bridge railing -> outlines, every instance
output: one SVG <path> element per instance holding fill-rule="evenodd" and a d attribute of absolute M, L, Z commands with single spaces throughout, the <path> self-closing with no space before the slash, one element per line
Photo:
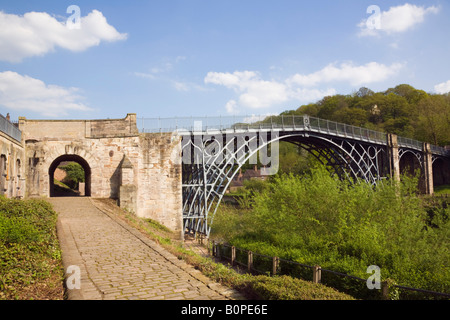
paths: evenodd
<path fill-rule="evenodd" d="M 19 142 L 21 142 L 22 134 L 22 132 L 18 129 L 19 128 L 9 121 L 2 115 L 0 115 L 0 131 L 4 133 Z"/>
<path fill-rule="evenodd" d="M 447 149 L 443 147 L 432 145 L 431 146 L 431 152 L 434 154 L 445 156 L 446 155 L 450 155 L 450 149 Z"/>
<path fill-rule="evenodd" d="M 149 133 L 182 131 L 189 132 L 203 132 L 205 133 L 218 131 L 237 130 L 251 131 L 258 130 L 302 130 L 306 129 L 313 131 L 329 134 L 381 143 L 386 143 L 386 134 L 382 132 L 317 118 L 300 115 L 262 116 L 254 116 L 203 117 L 161 118 L 141 118 L 138 122 L 141 132 L 149 132 Z"/>
<path fill-rule="evenodd" d="M 421 151 L 423 150 L 423 142 L 416 140 L 399 136 L 398 139 L 398 143 L 399 147 L 404 147 L 413 149 Z M 431 145 L 430 148 L 432 153 L 436 155 L 440 155 L 445 156 L 450 154 L 450 150 L 447 150 L 446 148 L 434 145 Z"/>
<path fill-rule="evenodd" d="M 399 147 L 405 147 L 414 149 L 418 150 L 422 150 L 423 148 L 423 142 L 416 140 L 399 136 L 398 139 L 398 143 Z"/>
<path fill-rule="evenodd" d="M 255 115 L 249 116 L 185 117 L 163 118 L 144 118 L 138 119 L 138 125 L 141 132 L 154 133 L 158 133 L 163 132 L 167 133 L 176 131 L 181 132 L 195 132 L 210 133 L 219 131 L 224 132 L 231 130 L 246 131 L 269 130 L 284 130 L 286 131 L 305 130 L 349 138 L 376 143 L 386 144 L 387 140 L 387 135 L 386 133 L 355 126 L 303 115 L 259 116 Z M 419 150 L 423 150 L 423 142 L 412 139 L 399 136 L 398 141 L 399 146 Z M 450 151 L 442 147 L 432 145 L 431 149 L 433 153 L 438 155 L 449 156 Z"/>
<path fill-rule="evenodd" d="M 353 138 L 380 143 L 386 143 L 387 137 L 385 133 L 364 128 L 322 119 L 311 117 L 309 117 L 310 129 L 317 130 L 323 133 L 327 133 L 345 137 Z"/>

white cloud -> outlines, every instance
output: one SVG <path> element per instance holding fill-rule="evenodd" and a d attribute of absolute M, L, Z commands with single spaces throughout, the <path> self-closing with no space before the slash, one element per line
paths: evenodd
<path fill-rule="evenodd" d="M 357 66 L 352 63 L 343 63 L 339 66 L 332 64 L 327 65 L 326 67 L 316 72 L 306 75 L 297 74 L 288 79 L 288 82 L 302 86 L 316 86 L 317 84 L 337 81 L 342 82 L 342 81 L 347 82 L 354 86 L 367 85 L 375 82 L 379 82 L 387 79 L 398 72 L 404 65 L 400 63 L 395 63 L 389 66 L 375 62 L 370 62 L 365 65 Z"/>
<path fill-rule="evenodd" d="M 126 39 L 128 34 L 119 33 L 113 26 L 109 25 L 106 19 L 99 10 L 94 10 L 85 17 L 81 17 L 79 29 L 70 28 L 63 22 L 58 21 L 57 19 L 44 12 L 31 12 L 27 13 L 22 16 L 0 12 L 0 60 L 12 62 L 19 62 L 26 58 L 34 56 L 40 56 L 53 51 L 58 47 L 72 51 L 83 51 L 93 46 L 97 46 L 103 41 L 111 42 Z"/>
<path fill-rule="evenodd" d="M 448 82 L 441 83 L 435 86 L 434 88 L 436 93 L 441 94 L 449 93 L 450 91 L 450 80 L 446 81 Z"/>
<path fill-rule="evenodd" d="M 389 8 L 389 10 L 378 13 L 374 12 L 368 19 L 365 19 L 357 25 L 361 29 L 359 35 L 362 36 L 376 36 L 382 31 L 388 34 L 399 33 L 407 31 L 411 29 L 416 25 L 421 23 L 425 20 L 425 16 L 429 14 L 437 14 L 439 11 L 439 7 L 431 6 L 427 8 L 405 3 L 407 4 Z M 377 14 L 379 19 L 378 23 L 374 23 Z"/>
<path fill-rule="evenodd" d="M 172 81 L 173 86 L 177 91 L 182 92 L 201 91 L 208 91 L 209 89 L 207 88 L 192 82 Z"/>
<path fill-rule="evenodd" d="M 231 114 L 238 113 L 237 104 L 238 103 L 234 100 L 229 100 L 231 101 L 228 101 L 225 107 L 227 113 Z"/>
<path fill-rule="evenodd" d="M 196 83 L 177 80 L 172 79 L 170 75 L 174 72 L 171 72 L 180 64 L 188 58 L 184 56 L 178 56 L 174 58 L 164 58 L 158 65 L 153 67 L 149 69 L 145 72 L 134 72 L 133 74 L 138 77 L 146 79 L 153 80 L 163 81 L 171 84 L 173 88 L 180 92 L 201 91 L 207 91 L 208 89 L 197 84 Z"/>
<path fill-rule="evenodd" d="M 174 80 L 173 85 L 177 91 L 187 92 L 191 89 L 190 88 L 187 83 L 184 83 L 179 81 L 175 81 Z"/>
<path fill-rule="evenodd" d="M 134 75 L 138 77 L 149 79 L 153 79 L 152 80 L 156 79 L 156 76 L 154 74 L 150 73 L 134 72 Z"/>
<path fill-rule="evenodd" d="M 238 71 L 231 73 L 209 72 L 204 79 L 204 83 L 219 85 L 233 90 L 238 95 L 238 99 L 229 100 L 225 107 L 228 113 L 235 113 L 243 107 L 254 109 L 263 109 L 289 102 L 306 103 L 317 100 L 327 96 L 336 94 L 338 92 L 333 88 L 321 88 L 318 86 L 330 83 L 337 83 L 346 82 L 353 86 L 360 86 L 383 81 L 395 75 L 403 68 L 403 64 L 395 63 L 390 66 L 373 62 L 360 66 L 349 63 L 343 63 L 338 66 L 331 64 L 316 72 L 309 74 L 296 74 L 283 80 L 266 80 L 262 79 L 259 73 L 252 71 Z"/>
<path fill-rule="evenodd" d="M 11 71 L 0 72 L 0 105 L 13 110 L 24 110 L 36 112 L 44 116 L 55 117 L 67 115 L 69 111 L 91 111 L 91 109 L 79 101 L 83 99 L 77 94 L 78 88 L 66 88 L 54 85 L 46 85 L 43 81 L 28 76 L 24 76 Z"/>
<path fill-rule="evenodd" d="M 281 83 L 276 81 L 267 81 L 260 78 L 258 73 L 250 71 L 237 71 L 233 73 L 227 73 L 209 72 L 204 80 L 206 84 L 212 84 L 221 85 L 234 90 L 240 95 L 239 100 L 239 104 L 245 107 L 256 108 L 265 108 L 275 104 L 286 102 L 290 99 L 289 87 L 285 83 Z M 237 105 L 233 105 L 234 110 Z M 232 109 L 229 106 L 228 109 Z"/>

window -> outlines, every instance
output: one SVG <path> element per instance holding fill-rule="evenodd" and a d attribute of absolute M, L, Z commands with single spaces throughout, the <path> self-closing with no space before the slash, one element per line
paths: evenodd
<path fill-rule="evenodd" d="M 5 155 L 1 155 L 0 160 L 0 194 L 3 195 L 5 194 L 6 180 L 6 176 L 7 172 L 6 167 L 7 169 L 7 159 Z"/>

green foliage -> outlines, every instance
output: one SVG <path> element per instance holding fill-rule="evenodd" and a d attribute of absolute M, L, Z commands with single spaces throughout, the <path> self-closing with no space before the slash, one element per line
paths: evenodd
<path fill-rule="evenodd" d="M 304 281 L 286 276 L 268 277 L 270 276 L 257 276 L 251 283 L 252 289 L 259 294 L 259 298 L 265 300 L 351 300 L 348 296 L 342 293 L 339 293 L 328 287 L 322 285 Z"/>
<path fill-rule="evenodd" d="M 450 287 L 449 260 L 450 227 L 448 218 L 449 209 L 442 209 L 431 218 L 422 201 L 416 194 L 417 177 L 404 177 L 401 184 L 384 181 L 375 188 L 364 182 L 350 184 L 330 175 L 328 171 L 321 167 L 311 169 L 311 173 L 303 176 L 287 175 L 277 176 L 260 192 L 253 194 L 253 209 L 241 211 L 235 208 L 224 207 L 220 209 L 213 225 L 212 236 L 222 239 L 238 247 L 268 255 L 276 256 L 308 265 L 319 265 L 323 268 L 349 274 L 367 279 L 367 266 L 376 265 L 382 269 L 382 279 L 390 278 L 402 285 L 442 292 Z"/>
<path fill-rule="evenodd" d="M 280 141 L 279 146 L 279 174 L 285 173 L 302 174 L 306 172 L 310 167 L 318 162 L 316 158 L 311 154 L 305 150 L 291 143 L 284 141 Z"/>
<path fill-rule="evenodd" d="M 450 185 L 444 185 L 440 186 L 435 186 L 434 188 L 435 194 L 450 194 Z"/>
<path fill-rule="evenodd" d="M 22 299 L 24 292 L 29 287 L 43 281 L 55 275 L 62 277 L 62 268 L 60 264 L 61 255 L 56 234 L 56 214 L 47 202 L 40 200 L 24 200 L 7 199 L 2 196 L 0 200 L 0 299 Z"/>
<path fill-rule="evenodd" d="M 85 173 L 83 167 L 79 164 L 75 162 L 71 162 L 59 168 L 65 171 L 67 175 L 64 179 L 64 183 L 70 187 L 72 189 L 77 189 L 80 182 L 85 182 Z"/>
<path fill-rule="evenodd" d="M 367 88 L 362 88 L 352 95 L 336 95 L 326 97 L 316 103 L 301 106 L 296 110 L 284 111 L 282 115 L 298 115 L 307 114 L 311 116 L 348 124 L 365 127 L 374 130 L 392 133 L 442 146 L 450 144 L 450 101 L 449 94 L 430 94 L 406 84 L 402 84 L 382 92 L 374 92 Z"/>

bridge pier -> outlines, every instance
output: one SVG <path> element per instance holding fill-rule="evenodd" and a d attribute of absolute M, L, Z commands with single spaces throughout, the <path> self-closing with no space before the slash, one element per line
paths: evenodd
<path fill-rule="evenodd" d="M 423 143 L 423 172 L 422 176 L 424 180 L 425 192 L 425 194 L 431 195 L 434 194 L 433 168 L 433 164 L 432 157 L 431 147 L 429 143 Z"/>
<path fill-rule="evenodd" d="M 432 154 L 431 145 L 428 143 L 423 143 L 421 151 L 415 151 L 415 152 L 421 160 L 420 162 L 421 170 L 420 180 L 419 185 L 422 192 L 430 195 L 434 193 L 433 168 Z M 399 149 L 398 139 L 397 135 L 393 134 L 387 134 L 387 154 L 389 158 L 389 170 L 390 178 L 396 181 L 400 181 L 400 175 L 401 171 Z"/>
<path fill-rule="evenodd" d="M 394 180 L 395 181 L 400 181 L 400 163 L 399 154 L 398 139 L 397 135 L 393 134 L 387 134 L 387 153 L 389 166 L 389 170 L 390 178 Z"/>

